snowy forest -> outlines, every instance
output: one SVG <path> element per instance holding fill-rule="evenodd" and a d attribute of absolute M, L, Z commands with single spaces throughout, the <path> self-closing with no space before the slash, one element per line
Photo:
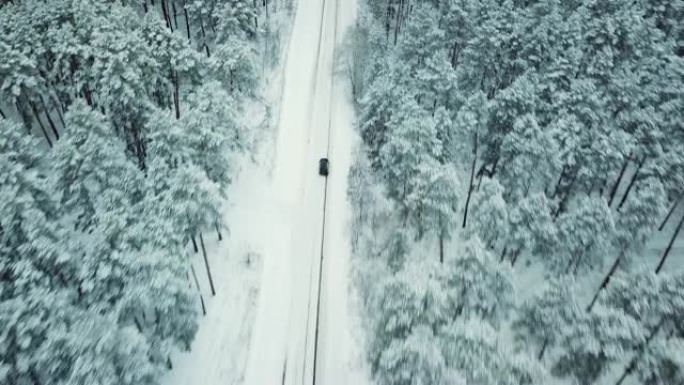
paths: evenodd
<path fill-rule="evenodd" d="M 260 103 L 259 86 L 264 70 L 275 65 L 283 31 L 273 14 L 293 5 L 287 0 L 5 0 L 0 1 L 0 196 L 0 343 L 0 383 L 11 385 L 89 384 L 110 385 L 147 385 L 159 383 L 160 375 L 172 366 L 171 351 L 190 349 L 201 315 L 196 275 L 210 274 L 210 264 L 205 254 L 206 272 L 191 270 L 190 254 L 204 251 L 205 239 L 228 235 L 221 211 L 229 198 L 225 193 L 236 171 L 234 157 L 250 151 L 258 139 L 242 111 L 251 103 Z"/>
<path fill-rule="evenodd" d="M 684 257 L 681 232 L 684 215 L 684 3 L 680 0 L 361 0 L 357 23 L 346 39 L 353 52 L 348 61 L 361 140 L 349 178 L 349 195 L 353 208 L 354 281 L 362 302 L 361 322 L 366 334 L 365 355 L 377 385 L 471 384 L 648 384 L 684 385 Z"/>

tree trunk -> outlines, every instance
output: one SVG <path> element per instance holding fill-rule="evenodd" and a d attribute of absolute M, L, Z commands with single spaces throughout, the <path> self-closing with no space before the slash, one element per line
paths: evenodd
<path fill-rule="evenodd" d="M 652 340 L 658 332 L 664 322 L 664 318 L 661 318 L 659 322 L 649 335 L 644 343 L 639 347 L 637 352 L 628 365 L 621 376 L 617 381 L 615 385 L 621 385 L 628 375 L 632 373 L 636 367 L 638 359 L 640 359 L 643 352 L 648 346 Z"/>
<path fill-rule="evenodd" d="M 47 141 L 50 148 L 52 148 L 53 147 L 53 143 L 49 136 L 49 135 L 42 121 L 41 120 L 37 110 L 34 104 L 35 103 L 28 101 L 29 104 L 36 120 L 38 123 L 44 136 Z"/>
<path fill-rule="evenodd" d="M 387 0 L 386 15 L 385 29 L 386 35 L 386 41 L 389 42 L 389 36 L 391 21 L 391 1 Z"/>
<path fill-rule="evenodd" d="M 208 59 L 211 56 L 206 37 L 203 19 L 200 15 L 200 21 L 201 31 L 203 42 Z"/>
<path fill-rule="evenodd" d="M 617 179 L 614 184 L 611 190 L 609 197 L 608 205 L 609 207 L 611 206 L 622 180 L 630 161 L 631 155 L 624 160 L 624 161 Z"/>
<path fill-rule="evenodd" d="M 7 119 L 7 118 L 5 114 L 1 108 L 0 109 L 0 117 L 4 118 L 2 119 Z"/>
<path fill-rule="evenodd" d="M 485 174 L 481 173 L 478 176 L 478 182 L 476 191 L 479 192 L 482 183 L 483 175 Z"/>
<path fill-rule="evenodd" d="M 21 117 L 23 123 L 27 131 L 27 134 L 31 134 L 33 125 L 31 119 L 31 118 L 26 111 L 24 107 L 24 103 L 19 101 L 19 98 L 15 98 L 15 108 L 18 116 Z"/>
<path fill-rule="evenodd" d="M 203 315 L 207 314 L 206 308 L 200 288 L 197 276 L 193 265 L 191 264 L 190 263 L 191 270 L 194 280 L 197 289 L 199 294 Z"/>
<path fill-rule="evenodd" d="M 203 239 L 202 233 L 200 231 L 199 235 L 202 251 L 206 269 L 207 271 L 208 278 L 210 285 L 212 296 L 216 294 L 214 286 L 210 268 L 208 261 L 205 245 Z"/>
<path fill-rule="evenodd" d="M 82 87 L 84 88 L 83 89 L 84 98 L 86 102 L 89 107 L 93 107 L 94 106 L 94 102 L 92 97 L 92 93 L 87 86 Z"/>
<path fill-rule="evenodd" d="M 500 262 L 502 262 L 504 261 L 507 254 L 508 248 L 508 246 L 504 246 L 504 247 L 501 254 L 500 258 Z"/>
<path fill-rule="evenodd" d="M 168 9 L 168 5 L 167 0 L 160 0 L 163 17 L 167 28 L 173 31 L 173 28 L 171 24 L 171 21 Z"/>
<path fill-rule="evenodd" d="M 184 0 L 183 8 L 184 16 L 186 24 L 186 29 L 187 37 L 190 43 L 192 41 L 191 39 L 191 35 L 189 21 L 189 16 L 186 7 L 185 1 Z"/>
<path fill-rule="evenodd" d="M 545 338 L 543 342 L 537 358 L 541 361 L 542 360 L 545 353 L 545 351 L 548 345 L 548 338 Z"/>
<path fill-rule="evenodd" d="M 171 0 L 173 15 L 173 19 L 176 31 L 177 30 L 178 30 L 177 14 L 176 3 L 175 5 L 175 0 Z"/>
<path fill-rule="evenodd" d="M 55 141 L 59 140 L 60 137 L 58 131 L 54 122 L 51 117 L 47 106 L 44 102 L 41 96 L 41 103 L 44 110 L 45 115 L 53 133 L 55 138 Z"/>
<path fill-rule="evenodd" d="M 607 186 L 608 181 L 608 177 L 607 176 L 603 178 L 601 183 L 601 187 L 599 187 L 598 191 L 600 196 L 602 197 Z"/>
<path fill-rule="evenodd" d="M 517 261 L 519 256 L 521 253 L 522 249 L 518 249 L 514 251 L 512 256 L 511 259 L 511 266 L 514 267 Z"/>
<path fill-rule="evenodd" d="M 396 18 L 394 32 L 394 45 L 396 45 L 397 44 L 400 27 L 402 17 L 404 0 L 400 0 L 399 9 L 396 15 Z"/>
<path fill-rule="evenodd" d="M 556 197 L 557 196 L 562 182 L 565 176 L 566 170 L 566 166 L 563 166 L 561 173 L 557 182 L 555 188 L 551 197 L 552 199 Z"/>
<path fill-rule="evenodd" d="M 223 240 L 222 236 L 218 222 L 217 220 L 215 223 L 215 227 L 217 232 L 218 240 L 221 241 Z"/>
<path fill-rule="evenodd" d="M 466 227 L 469 204 L 471 197 L 473 189 L 473 181 L 474 177 L 477 158 L 478 144 L 478 137 L 477 132 L 474 138 L 473 158 L 471 166 L 470 180 L 469 181 L 467 197 L 463 215 L 462 228 Z"/>
<path fill-rule="evenodd" d="M 565 211 L 565 206 L 571 194 L 573 186 L 575 185 L 577 178 L 577 172 L 575 172 L 571 181 L 567 188 L 567 190 L 562 198 L 556 211 L 553 216 L 553 220 L 555 221 L 561 213 Z"/>
<path fill-rule="evenodd" d="M 149 10 L 148 11 L 147 0 L 143 0 L 142 4 L 143 6 L 143 10 L 145 14 L 147 14 Z"/>
<path fill-rule="evenodd" d="M 191 238 L 193 246 L 194 251 L 196 254 L 199 250 L 198 251 L 198 246 L 196 241 L 194 237 L 194 235 L 192 235 Z"/>
<path fill-rule="evenodd" d="M 444 261 L 444 236 L 441 232 L 440 234 L 439 241 L 439 257 L 440 263 L 443 263 Z"/>
<path fill-rule="evenodd" d="M 180 119 L 180 112 L 179 91 L 179 80 L 178 73 L 177 71 L 172 75 L 174 91 L 173 92 L 173 100 L 175 111 L 175 115 L 177 120 Z"/>
<path fill-rule="evenodd" d="M 661 270 L 670 252 L 675 241 L 681 230 L 684 223 L 684 215 L 683 214 L 669 242 L 667 247 L 664 252 L 657 267 L 655 271 L 656 274 L 660 273 Z"/>
<path fill-rule="evenodd" d="M 582 253 L 581 255 L 581 253 L 576 256 L 574 255 L 572 256 L 568 265 L 566 268 L 565 275 L 569 274 L 572 269 L 573 272 L 573 276 L 576 275 L 577 265 L 578 267 L 581 260 Z"/>
<path fill-rule="evenodd" d="M 624 258 L 624 251 L 623 249 L 614 262 L 606 276 L 604 278 L 600 286 L 593 297 L 592 300 L 586 309 L 586 312 L 590 312 L 595 304 L 599 296 L 600 292 L 606 288 L 613 274 L 614 274 L 623 258 Z"/>
<path fill-rule="evenodd" d="M 681 194 L 679 198 L 676 199 L 674 204 L 671 207 L 666 216 L 660 225 L 658 229 L 658 231 L 662 231 L 677 207 L 684 197 L 684 194 Z"/>
<path fill-rule="evenodd" d="M 450 61 L 452 68 L 456 68 L 457 60 L 458 56 L 457 54 L 458 50 L 457 49 L 458 45 L 455 41 L 454 43 L 451 50 L 451 54 Z"/>
<path fill-rule="evenodd" d="M 54 107 L 57 112 L 58 117 L 63 128 L 66 126 L 65 123 L 63 112 L 63 106 L 59 101 L 57 97 L 51 96 L 50 95 L 50 99 Z M 46 104 L 45 101 L 44 104 Z"/>
<path fill-rule="evenodd" d="M 644 156 L 641 161 L 640 161 L 636 170 L 634 174 L 631 179 L 626 191 L 623 196 L 618 206 L 618 209 L 621 209 L 628 197 L 637 179 L 639 172 L 641 169 L 646 160 L 646 156 Z"/>

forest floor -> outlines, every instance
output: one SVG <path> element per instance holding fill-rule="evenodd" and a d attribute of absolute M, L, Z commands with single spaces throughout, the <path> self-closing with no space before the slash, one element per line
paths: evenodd
<path fill-rule="evenodd" d="M 274 130 L 266 130 L 255 154 L 240 161 L 241 172 L 228 192 L 231 205 L 224 214 L 230 230 L 219 243 L 215 232 L 204 235 L 217 295 L 211 296 L 201 253 L 192 255 L 208 314 L 203 318 L 191 351 L 173 356 L 174 367 L 162 382 L 167 385 L 282 384 L 369 384 L 362 351 L 361 332 L 350 277 L 351 254 L 349 241 L 351 209 L 347 200 L 347 175 L 351 162 L 353 142 L 357 140 L 353 124 L 354 115 L 348 78 L 339 68 L 336 51 L 355 16 L 355 0 L 299 0 L 293 26 L 285 47 L 283 65 L 265 79 L 266 97 Z M 318 160 L 323 157 L 330 158 L 330 176 L 326 179 L 317 174 Z M 247 111 L 246 119 L 260 121 L 266 113 L 258 108 Z"/>

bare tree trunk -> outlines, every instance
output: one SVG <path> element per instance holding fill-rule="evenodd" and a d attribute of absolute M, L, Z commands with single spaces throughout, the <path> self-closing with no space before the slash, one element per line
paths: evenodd
<path fill-rule="evenodd" d="M 658 228 L 658 231 L 662 231 L 677 207 L 684 197 L 684 194 L 681 194 L 679 198 L 676 199 L 674 203 L 671 207 L 666 216 Z"/>
<path fill-rule="evenodd" d="M 441 232 L 440 234 L 439 241 L 439 257 L 440 263 L 443 263 L 444 261 L 444 236 Z"/>
<path fill-rule="evenodd" d="M 476 164 L 477 159 L 478 143 L 478 136 L 476 132 L 474 139 L 473 157 L 471 168 L 470 178 L 468 186 L 468 190 L 466 202 L 464 212 L 462 224 L 462 228 L 466 227 L 469 204 L 471 197 L 473 189 L 473 183 Z"/>
<path fill-rule="evenodd" d="M 661 270 L 670 252 L 675 241 L 681 230 L 684 223 L 684 215 L 683 215 L 679 222 L 668 244 L 668 245 L 663 254 L 655 271 L 656 274 L 660 273 Z"/>
<path fill-rule="evenodd" d="M 566 166 L 563 166 L 561 173 L 557 182 L 551 198 L 555 198 L 558 194 L 561 184 L 565 176 L 566 170 Z"/>
<path fill-rule="evenodd" d="M 555 221 L 561 213 L 565 211 L 565 206 L 572 192 L 573 186 L 575 185 L 577 178 L 577 172 L 575 172 L 571 181 L 567 188 L 567 190 L 561 200 L 557 209 L 553 215 L 553 220 Z"/>
<path fill-rule="evenodd" d="M 180 113 L 179 91 L 179 81 L 178 72 L 176 71 L 172 76 L 174 90 L 173 93 L 173 100 L 175 111 L 175 115 L 177 120 L 180 119 L 181 114 Z"/>
<path fill-rule="evenodd" d="M 174 26 L 175 24 L 175 29 L 178 30 L 177 11 L 176 7 L 175 0 L 171 0 L 173 16 Z"/>
<path fill-rule="evenodd" d="M 53 147 L 53 143 L 49 136 L 47 131 L 42 121 L 41 120 L 37 110 L 33 102 L 29 101 L 29 104 L 36 120 L 38 123 L 45 138 L 46 139 L 49 146 L 51 148 Z"/>
<path fill-rule="evenodd" d="M 614 262 L 606 276 L 604 278 L 600 286 L 593 297 L 592 300 L 586 309 L 586 312 L 590 312 L 595 304 L 599 296 L 600 292 L 606 288 L 612 276 L 615 272 L 624 257 L 624 251 L 623 249 Z"/>
<path fill-rule="evenodd" d="M 399 7 L 399 9 L 396 16 L 396 19 L 394 31 L 394 45 L 396 45 L 397 44 L 399 32 L 401 25 L 403 10 L 404 0 L 400 0 Z"/>
<path fill-rule="evenodd" d="M 172 32 L 173 28 L 171 24 L 171 21 L 168 9 L 168 5 L 167 0 L 160 0 L 163 17 L 166 25 Z"/>
<path fill-rule="evenodd" d="M 203 239 L 202 233 L 200 231 L 199 236 L 204 260 L 210 285 L 212 296 L 216 294 L 211 273 L 210 266 L 208 262 L 208 260 L 205 245 Z"/>
<path fill-rule="evenodd" d="M 618 206 L 618 209 L 621 209 L 628 197 L 637 179 L 639 172 L 644 164 L 646 160 L 646 156 L 644 156 L 641 161 L 640 161 L 636 170 L 634 174 L 631 179 L 626 191 L 623 196 Z"/>
<path fill-rule="evenodd" d="M 606 175 L 602 180 L 601 185 L 598 190 L 599 196 L 603 196 L 608 183 L 608 178 Z"/>
<path fill-rule="evenodd" d="M 57 112 L 58 117 L 63 128 L 66 126 L 63 113 L 63 107 L 62 105 L 57 98 L 58 97 L 50 96 L 50 99 Z"/>
<path fill-rule="evenodd" d="M 664 322 L 664 318 L 661 318 L 659 322 L 656 326 L 651 332 L 644 343 L 639 347 L 635 355 L 629 363 L 621 376 L 617 381 L 615 385 L 621 385 L 624 380 L 635 370 L 637 362 L 640 359 L 643 352 L 648 346 L 652 340 L 658 332 Z"/>
<path fill-rule="evenodd" d="M 4 118 L 2 119 L 7 119 L 7 117 L 1 108 L 0 109 L 0 117 Z"/>
<path fill-rule="evenodd" d="M 184 0 L 183 8 L 184 16 L 186 24 L 186 31 L 188 40 L 191 42 L 191 35 L 189 21 L 189 16 L 187 10 L 185 1 Z"/>
<path fill-rule="evenodd" d="M 504 247 L 501 254 L 500 258 L 500 262 L 502 262 L 504 261 L 507 254 L 508 248 L 508 246 L 504 246 Z"/>
<path fill-rule="evenodd" d="M 548 339 L 549 338 L 545 338 L 542 344 L 542 346 L 538 354 L 538 360 L 542 360 L 549 342 Z"/>
<path fill-rule="evenodd" d="M 478 178 L 478 182 L 476 191 L 478 191 L 479 193 L 484 173 L 479 173 Z"/>
<path fill-rule="evenodd" d="M 512 256 L 511 259 L 511 266 L 514 267 L 518 259 L 518 258 L 522 251 L 522 249 L 518 249 L 514 251 Z"/>
<path fill-rule="evenodd" d="M 198 253 L 198 246 L 194 236 L 195 235 L 191 235 L 192 245 L 193 243 L 193 248 L 195 253 Z"/>
<path fill-rule="evenodd" d="M 617 179 L 614 184 L 611 190 L 609 197 L 608 205 L 609 207 L 611 206 L 622 180 L 630 161 L 631 155 L 624 160 L 624 161 Z"/>
<path fill-rule="evenodd" d="M 389 37 L 391 22 L 391 1 L 387 0 L 386 15 L 385 29 L 386 35 L 386 41 L 389 42 Z"/>
<path fill-rule="evenodd" d="M 207 56 L 208 57 L 210 57 L 211 56 L 207 41 L 205 32 L 204 23 L 202 18 L 200 15 L 200 21 L 201 31 L 203 42 Z"/>
<path fill-rule="evenodd" d="M 452 68 L 456 68 L 457 61 L 458 57 L 458 45 L 455 41 L 451 49 L 450 61 Z"/>
<path fill-rule="evenodd" d="M 55 141 L 59 140 L 60 137 L 58 131 L 54 122 L 51 117 L 47 106 L 44 102 L 41 96 L 41 103 L 44 110 L 44 113 L 50 126 L 55 138 Z"/>
<path fill-rule="evenodd" d="M 205 303 L 201 292 L 198 280 L 194 267 L 192 264 L 190 264 L 191 270 L 194 280 L 200 298 L 203 315 L 207 314 Z"/>
<path fill-rule="evenodd" d="M 94 106 L 94 102 L 92 97 L 92 93 L 89 89 L 87 85 L 83 87 L 84 100 L 85 99 L 87 104 L 89 107 L 93 107 Z"/>
<path fill-rule="evenodd" d="M 18 116 L 20 116 L 25 127 L 27 131 L 27 134 L 31 134 L 33 125 L 31 119 L 31 118 L 23 107 L 24 103 L 19 101 L 19 98 L 16 98 L 14 103 L 16 111 Z"/>
<path fill-rule="evenodd" d="M 219 241 L 222 241 L 222 235 L 220 229 L 220 225 L 219 227 L 218 221 L 215 221 L 215 228 L 217 232 L 217 236 Z"/>

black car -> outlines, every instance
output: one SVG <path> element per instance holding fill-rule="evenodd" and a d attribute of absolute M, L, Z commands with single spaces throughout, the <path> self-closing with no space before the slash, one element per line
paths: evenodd
<path fill-rule="evenodd" d="M 326 158 L 321 158 L 319 161 L 319 175 L 324 176 L 328 176 L 329 172 L 329 160 Z"/>

